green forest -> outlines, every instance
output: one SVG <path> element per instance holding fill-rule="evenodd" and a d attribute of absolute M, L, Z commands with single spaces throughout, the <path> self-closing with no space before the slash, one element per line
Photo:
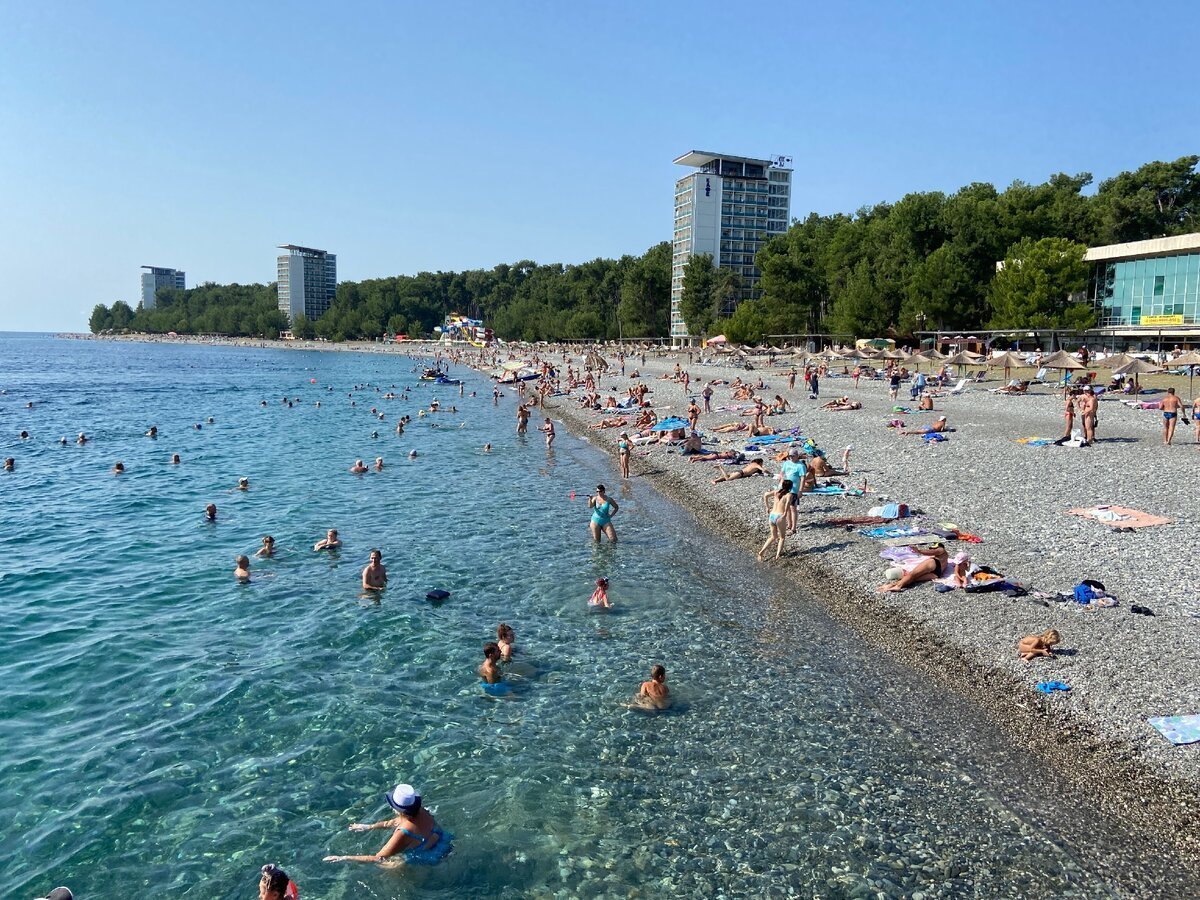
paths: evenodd
<path fill-rule="evenodd" d="M 682 311 L 693 335 L 722 330 L 733 340 L 753 342 L 774 334 L 832 333 L 849 336 L 908 335 L 912 330 L 999 327 L 1091 327 L 1091 309 L 1066 297 L 1086 287 L 1085 247 L 1200 231 L 1200 156 L 1186 156 L 1172 162 L 1153 162 L 1100 182 L 1093 192 L 1091 174 L 1057 174 L 1038 185 L 1015 182 L 1002 191 L 987 183 L 972 183 L 951 194 L 939 192 L 910 193 L 899 200 L 832 215 L 809 214 L 758 252 L 762 297 L 741 304 L 728 320 L 716 314 L 737 284 L 730 272 L 712 270 L 712 258 L 697 256 L 687 263 Z M 639 256 L 595 260 L 577 265 L 541 264 L 526 260 L 485 270 L 429 273 L 340 283 L 332 307 L 314 323 L 301 318 L 291 326 L 296 335 L 337 341 L 395 334 L 426 335 L 451 312 L 482 318 L 502 340 L 659 337 L 668 334 L 671 246 L 663 241 Z M 125 302 L 96 306 L 89 322 L 92 332 L 207 333 L 274 337 L 289 324 L 276 308 L 275 285 L 205 285 L 185 290 L 160 290 L 155 310 L 134 309 Z"/>

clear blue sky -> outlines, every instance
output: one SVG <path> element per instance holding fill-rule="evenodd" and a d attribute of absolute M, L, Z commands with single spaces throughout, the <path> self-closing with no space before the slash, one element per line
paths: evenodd
<path fill-rule="evenodd" d="M 639 252 L 670 235 L 675 156 L 692 149 L 793 157 L 796 169 L 792 213 L 847 211 L 917 190 L 953 190 L 971 181 L 1039 181 L 1058 171 L 1091 171 L 1098 180 L 1154 159 L 1173 159 L 1200 149 L 1196 69 L 1196 6 L 1189 2 L 822 3 L 588 2 L 287 3 L 40 3 L 0 0 L 0 330 L 83 330 L 95 302 L 136 301 L 140 264 L 185 268 L 189 283 L 273 281 L 275 244 L 298 243 L 337 252 L 340 279 L 477 267 L 526 258 L 567 262 Z"/>

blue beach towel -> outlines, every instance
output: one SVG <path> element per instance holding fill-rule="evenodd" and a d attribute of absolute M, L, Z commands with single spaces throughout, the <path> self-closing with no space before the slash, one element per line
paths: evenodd
<path fill-rule="evenodd" d="M 1162 734 L 1167 740 L 1176 745 L 1182 745 L 1200 742 L 1200 715 L 1181 715 L 1177 716 L 1155 717 L 1148 718 L 1148 723 Z"/>
<path fill-rule="evenodd" d="M 860 530 L 860 533 L 866 536 L 874 538 L 893 538 L 919 536 L 926 534 L 926 531 L 916 526 L 880 526 L 872 528 Z"/>
<path fill-rule="evenodd" d="M 836 485 L 823 485 L 818 486 L 808 493 L 828 495 L 839 495 L 844 494 L 856 496 L 861 496 L 863 493 L 861 489 L 848 489 L 844 487 Z"/>
<path fill-rule="evenodd" d="M 669 417 L 662 420 L 650 429 L 653 432 L 658 432 L 675 430 L 680 429 L 686 429 L 690 426 L 687 420 L 677 417 Z"/>
<path fill-rule="evenodd" d="M 754 444 L 765 446 L 775 444 L 782 444 L 808 440 L 803 436 L 793 432 L 785 434 L 767 435 L 754 438 L 752 440 Z"/>

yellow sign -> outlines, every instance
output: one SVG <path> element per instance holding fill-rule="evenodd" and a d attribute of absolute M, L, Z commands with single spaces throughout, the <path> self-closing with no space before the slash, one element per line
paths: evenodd
<path fill-rule="evenodd" d="M 1184 325 L 1184 315 L 1151 315 L 1151 316 L 1141 316 L 1141 324 L 1147 326 Z"/>

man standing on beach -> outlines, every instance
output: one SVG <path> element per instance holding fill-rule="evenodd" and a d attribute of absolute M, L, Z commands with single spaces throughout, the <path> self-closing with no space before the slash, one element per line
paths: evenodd
<path fill-rule="evenodd" d="M 1164 445 L 1171 445 L 1177 422 L 1184 410 L 1184 405 L 1177 395 L 1174 387 L 1167 388 L 1167 394 L 1161 402 L 1161 409 L 1163 417 L 1163 435 Z"/>
<path fill-rule="evenodd" d="M 1083 441 L 1082 446 L 1092 446 L 1095 440 L 1095 432 L 1097 404 L 1097 399 L 1090 387 L 1085 387 L 1076 404 L 1082 421 L 1083 433 Z"/>
<path fill-rule="evenodd" d="M 704 413 L 711 413 L 711 399 L 714 392 L 711 383 L 707 383 L 702 391 Z"/>

